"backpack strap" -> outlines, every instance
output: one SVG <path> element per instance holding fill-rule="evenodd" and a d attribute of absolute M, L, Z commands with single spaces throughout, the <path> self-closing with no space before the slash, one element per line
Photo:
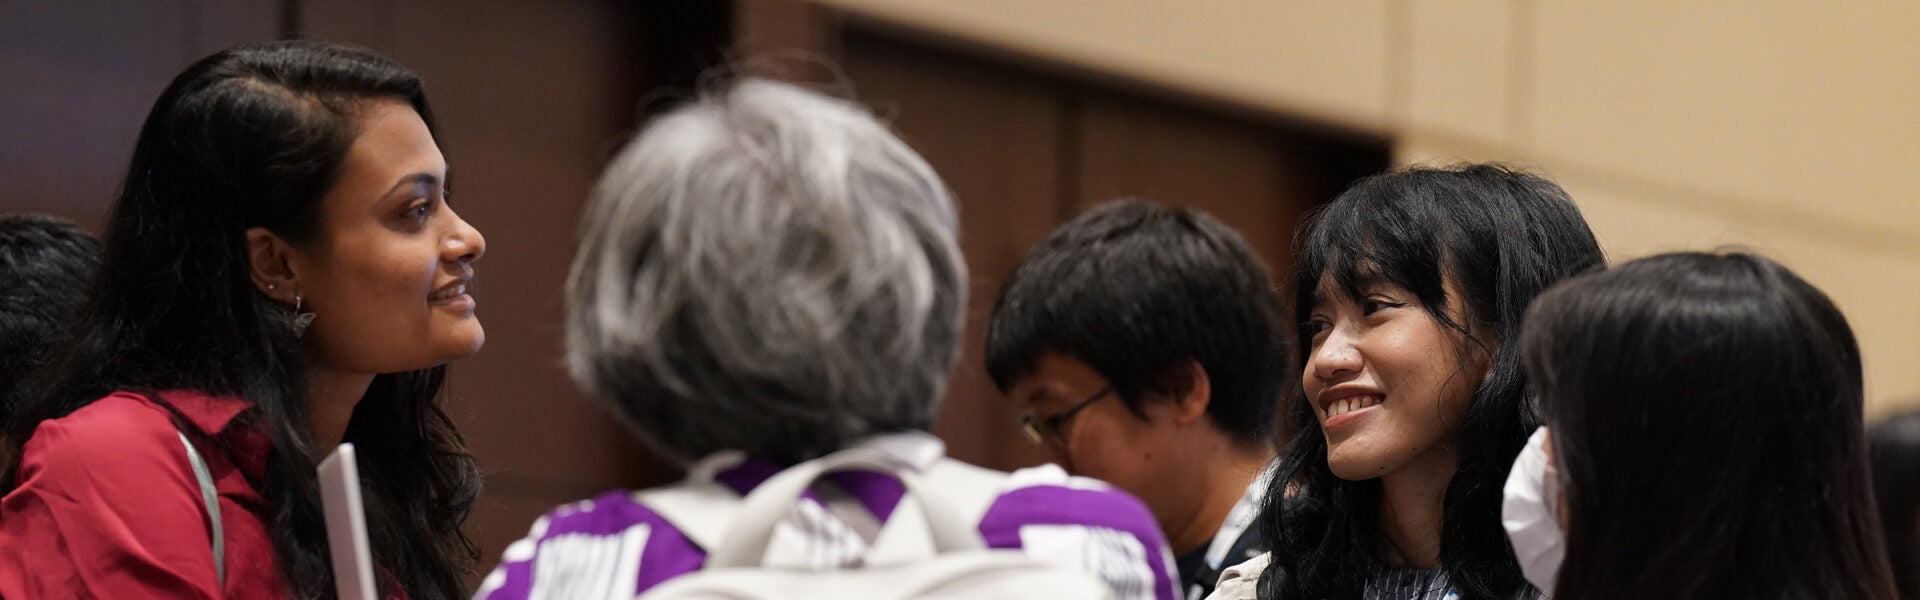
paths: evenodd
<path fill-rule="evenodd" d="M 633 492 L 632 499 L 669 522 L 694 544 L 708 552 L 718 548 L 743 501 L 743 497 L 727 486 L 711 480 L 704 480 Z M 1009 474 L 942 457 L 919 475 L 930 489 L 937 490 L 946 504 L 965 522 L 977 525 L 1002 492 Z"/>
<path fill-rule="evenodd" d="M 892 555 L 877 549 L 887 545 L 889 532 L 916 531 L 922 534 L 921 541 L 930 542 L 933 554 L 984 548 L 984 543 L 973 524 L 967 522 L 922 482 L 916 472 L 899 469 L 889 456 L 870 448 L 853 448 L 791 466 L 757 486 L 745 499 L 720 546 L 709 551 L 708 569 L 760 565 L 776 526 L 791 510 L 810 485 L 826 474 L 850 470 L 866 470 L 892 473 L 906 489 L 901 508 L 906 509 L 911 501 L 920 513 L 920 519 L 904 516 L 897 509 L 876 538 L 874 551 L 885 557 Z"/>
<path fill-rule="evenodd" d="M 218 495 L 208 468 L 203 458 L 185 434 L 175 430 L 185 449 L 200 490 L 203 502 L 210 520 L 210 535 L 213 560 L 220 584 L 224 587 L 225 579 L 224 548 L 224 537 L 218 502 Z"/>
<path fill-rule="evenodd" d="M 680 533 L 704 551 L 710 552 L 719 547 L 726 534 L 730 522 L 739 511 L 743 498 L 729 487 L 710 480 L 638 491 L 632 494 L 634 501 L 657 514 L 678 529 Z"/>
<path fill-rule="evenodd" d="M 944 504 L 957 513 L 962 520 L 977 527 L 987 512 L 1003 492 L 1010 474 L 969 464 L 949 458 L 942 458 L 919 474 L 928 489 L 936 491 Z"/>

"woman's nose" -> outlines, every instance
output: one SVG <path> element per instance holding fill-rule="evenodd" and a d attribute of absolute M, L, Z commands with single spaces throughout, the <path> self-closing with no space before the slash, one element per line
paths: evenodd
<path fill-rule="evenodd" d="M 455 215 L 456 224 L 453 232 L 445 241 L 443 247 L 444 258 L 451 262 L 471 262 L 477 260 L 485 254 L 486 244 L 484 236 L 472 225 Z"/>
<path fill-rule="evenodd" d="M 1323 382 L 1336 382 L 1352 376 L 1360 370 L 1363 360 L 1361 354 L 1355 346 L 1353 338 L 1336 326 L 1321 342 L 1314 347 L 1309 357 L 1306 375 Z"/>

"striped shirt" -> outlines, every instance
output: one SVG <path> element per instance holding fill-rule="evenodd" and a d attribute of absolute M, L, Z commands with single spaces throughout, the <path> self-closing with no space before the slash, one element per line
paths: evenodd
<path fill-rule="evenodd" d="M 1440 569 L 1418 569 L 1384 568 L 1375 572 L 1368 578 L 1363 594 L 1363 600 L 1458 600 L 1462 597 L 1452 586 L 1445 572 Z M 1271 565 L 1271 554 L 1264 554 L 1229 568 L 1222 575 L 1218 586 L 1206 600 L 1257 600 L 1257 581 Z M 1513 595 L 1510 600 L 1547 600 L 1546 596 L 1529 585 Z"/>
<path fill-rule="evenodd" d="M 735 453 L 719 453 L 695 464 L 685 480 L 662 489 L 637 492 L 617 491 L 557 508 L 536 521 L 527 537 L 510 545 L 475 597 L 488 600 L 552 598 L 630 598 L 669 579 L 700 569 L 708 553 L 696 539 L 714 539 L 713 532 L 684 529 L 724 527 L 723 518 L 668 520 L 666 502 L 678 502 L 684 510 L 700 510 L 699 494 L 730 501 L 746 494 L 781 470 L 776 465 Z M 1017 549 L 1033 557 L 1090 573 L 1107 582 L 1120 599 L 1175 600 L 1178 596 L 1171 553 L 1151 513 L 1136 498 L 1096 480 L 1069 476 L 1055 465 L 1023 469 L 999 478 L 998 490 L 952 490 L 956 493 L 993 494 L 976 527 L 989 548 Z M 775 530 L 765 559 L 769 566 L 829 569 L 860 566 L 873 531 L 891 515 L 905 491 L 899 482 L 886 474 L 854 471 L 827 475 L 837 490 L 816 487 Z M 932 435 L 918 432 L 880 436 L 864 444 L 922 472 L 945 460 L 943 444 Z"/>
<path fill-rule="evenodd" d="M 1364 596 L 1365 600 L 1459 600 L 1462 596 L 1454 590 L 1445 571 L 1438 569 L 1383 569 L 1368 580 Z M 1546 600 L 1546 596 L 1530 586 L 1523 586 L 1522 590 L 1512 596 L 1512 600 Z"/>

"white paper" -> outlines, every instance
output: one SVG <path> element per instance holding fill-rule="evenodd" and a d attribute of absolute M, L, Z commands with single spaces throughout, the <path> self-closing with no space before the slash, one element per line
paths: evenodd
<path fill-rule="evenodd" d="M 342 600 L 377 600 L 371 556 L 353 444 L 343 443 L 319 463 L 318 473 L 338 598 Z"/>

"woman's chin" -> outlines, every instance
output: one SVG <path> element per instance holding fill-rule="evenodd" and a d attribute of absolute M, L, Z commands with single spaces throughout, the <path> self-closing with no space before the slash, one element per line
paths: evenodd
<path fill-rule="evenodd" d="M 1386 470 L 1381 461 L 1373 457 L 1343 456 L 1336 451 L 1329 453 L 1328 470 L 1338 478 L 1349 481 L 1362 481 L 1376 478 L 1382 475 Z"/>
<path fill-rule="evenodd" d="M 471 357 L 477 354 L 483 348 L 485 341 L 485 337 L 484 332 L 477 332 L 467 342 L 461 345 L 457 351 L 447 358 L 448 361 L 463 359 Z"/>
<path fill-rule="evenodd" d="M 471 357 L 479 352 L 485 344 L 486 335 L 484 330 L 477 320 L 473 320 L 457 331 L 443 339 L 443 343 L 437 345 L 443 349 L 441 359 L 442 363 Z"/>

